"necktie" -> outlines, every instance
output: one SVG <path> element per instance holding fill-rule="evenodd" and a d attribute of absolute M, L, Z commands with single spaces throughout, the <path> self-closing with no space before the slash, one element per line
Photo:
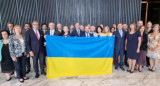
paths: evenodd
<path fill-rule="evenodd" d="M 10 30 L 10 34 L 12 34 L 12 30 Z"/>
<path fill-rule="evenodd" d="M 123 36 L 122 29 L 121 31 L 121 38 Z"/>
<path fill-rule="evenodd" d="M 120 35 L 122 38 L 122 30 L 119 30 Z"/>
<path fill-rule="evenodd" d="M 80 35 L 80 30 L 77 30 L 79 37 Z"/>
<path fill-rule="evenodd" d="M 36 36 L 39 41 L 39 38 L 37 30 L 36 31 Z"/>

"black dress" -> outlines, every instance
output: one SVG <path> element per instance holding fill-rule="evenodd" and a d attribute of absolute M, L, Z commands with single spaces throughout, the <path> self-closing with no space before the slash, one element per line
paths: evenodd
<path fill-rule="evenodd" d="M 133 34 L 129 34 L 129 31 L 127 34 L 127 57 L 131 59 L 138 59 L 139 53 L 137 53 L 138 41 L 138 37 L 141 37 L 141 35 L 140 31 L 137 31 Z"/>
<path fill-rule="evenodd" d="M 14 71 L 15 70 L 13 62 L 10 56 L 9 49 L 9 48 L 8 44 L 3 44 L 2 51 L 1 49 L 2 55 L 1 68 L 2 73 L 9 73 Z"/>

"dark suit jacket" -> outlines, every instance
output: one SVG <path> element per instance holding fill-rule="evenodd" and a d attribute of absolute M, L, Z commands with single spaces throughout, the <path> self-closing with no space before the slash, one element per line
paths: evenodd
<path fill-rule="evenodd" d="M 59 31 L 60 32 L 60 36 L 63 36 L 64 35 L 64 31 L 62 29 L 61 32 Z"/>
<path fill-rule="evenodd" d="M 61 35 L 59 31 L 55 30 L 54 33 L 54 35 L 59 36 Z M 47 33 L 47 35 L 50 35 L 50 30 L 48 30 Z"/>
<path fill-rule="evenodd" d="M 45 41 L 43 32 L 40 30 L 39 29 L 40 39 L 38 40 L 35 33 L 33 29 L 31 29 L 27 31 L 25 35 L 26 40 L 26 44 L 27 52 L 29 53 L 31 50 L 34 54 L 38 54 L 39 52 L 40 51 L 44 52 L 44 41 Z"/>
<path fill-rule="evenodd" d="M 147 48 L 148 36 L 146 33 L 143 33 L 143 39 L 141 43 L 140 50 L 148 51 L 147 50 Z"/>
<path fill-rule="evenodd" d="M 71 37 L 82 37 L 82 36 L 84 33 L 84 31 L 80 30 L 80 35 L 78 35 L 78 33 L 76 29 L 74 29 L 71 34 Z"/>
<path fill-rule="evenodd" d="M 87 37 L 85 31 L 82 36 L 83 37 Z M 90 37 L 93 37 L 93 34 L 89 33 Z"/>
<path fill-rule="evenodd" d="M 115 50 L 125 50 L 125 45 L 126 35 L 126 31 L 122 30 L 123 31 L 123 35 L 122 38 L 119 32 L 119 30 L 117 30 L 112 34 L 115 35 Z"/>
<path fill-rule="evenodd" d="M 48 30 L 45 31 L 45 33 L 42 29 L 43 34 L 46 35 Z"/>
<path fill-rule="evenodd" d="M 11 33 L 10 30 L 8 30 L 11 36 L 12 34 L 13 36 L 13 29 Z"/>

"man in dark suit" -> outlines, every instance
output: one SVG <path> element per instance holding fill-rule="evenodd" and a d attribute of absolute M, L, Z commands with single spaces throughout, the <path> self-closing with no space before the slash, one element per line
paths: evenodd
<path fill-rule="evenodd" d="M 128 62 L 127 53 L 125 49 L 124 56 L 125 54 L 124 58 L 124 62 L 126 66 L 129 66 L 127 60 Z M 123 30 L 127 32 L 128 30 L 128 25 L 127 24 L 123 24 Z"/>
<path fill-rule="evenodd" d="M 49 30 L 47 31 L 47 35 L 53 35 L 60 36 L 60 32 L 56 30 L 55 29 L 55 23 L 51 22 L 49 24 Z"/>
<path fill-rule="evenodd" d="M 42 30 L 44 35 L 46 35 L 47 31 L 47 24 L 45 23 L 44 22 L 41 26 Z"/>
<path fill-rule="evenodd" d="M 44 48 L 44 42 L 45 38 L 44 40 L 44 35 L 42 31 L 40 30 L 39 29 L 39 23 L 36 21 L 35 20 L 32 24 L 33 28 L 27 31 L 25 35 L 26 41 L 27 52 L 28 52 L 33 59 L 33 65 L 35 72 L 36 73 L 35 78 L 38 78 L 39 76 L 38 60 L 39 59 L 40 64 L 41 74 L 46 75 L 46 73 L 44 71 L 44 66 L 43 68 L 44 64 L 44 57 L 45 59 L 44 55 L 44 51 L 45 53 Z"/>
<path fill-rule="evenodd" d="M 63 36 L 64 34 L 64 32 L 62 28 L 62 24 L 58 23 L 57 25 L 57 29 L 60 33 L 60 36 Z"/>
<path fill-rule="evenodd" d="M 8 22 L 7 25 L 7 26 L 9 30 L 10 35 L 13 35 L 13 30 L 14 24 L 12 22 Z"/>
<path fill-rule="evenodd" d="M 74 25 L 70 25 L 69 33 L 71 34 L 74 29 Z"/>
<path fill-rule="evenodd" d="M 76 23 L 75 25 L 75 29 L 72 31 L 71 36 L 74 37 L 81 37 L 84 33 L 84 31 L 80 30 L 80 26 L 79 23 Z"/>
<path fill-rule="evenodd" d="M 115 68 L 117 71 L 118 67 L 118 58 L 120 55 L 120 67 L 124 72 L 125 70 L 123 67 L 123 63 L 124 65 L 123 60 L 125 47 L 126 33 L 122 28 L 122 23 L 119 23 L 117 26 L 118 30 L 116 30 L 113 34 L 115 37 Z"/>
<path fill-rule="evenodd" d="M 90 34 L 94 36 L 95 32 L 96 34 L 95 30 L 95 26 L 91 26 L 90 29 Z"/>
<path fill-rule="evenodd" d="M 139 27 L 143 25 L 143 21 L 141 20 L 140 19 L 137 23 L 137 29 L 141 28 Z"/>
<path fill-rule="evenodd" d="M 30 57 L 29 53 L 27 53 L 26 64 L 26 71 L 27 69 L 26 73 L 28 74 L 30 71 L 31 70 Z M 23 32 L 22 33 L 24 37 L 25 35 L 25 33 L 29 30 L 31 29 L 31 24 L 29 23 L 25 23 L 24 26 Z"/>
<path fill-rule="evenodd" d="M 93 37 L 93 33 L 92 35 L 89 31 L 89 29 L 90 31 L 89 26 L 85 26 L 85 31 L 82 36 L 83 37 Z"/>

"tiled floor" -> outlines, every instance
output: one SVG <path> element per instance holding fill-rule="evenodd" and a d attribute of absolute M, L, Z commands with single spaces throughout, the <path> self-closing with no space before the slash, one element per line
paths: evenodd
<path fill-rule="evenodd" d="M 63 77 L 59 78 L 47 79 L 46 76 L 42 75 L 37 79 L 34 78 L 34 73 L 32 68 L 32 72 L 27 75 L 30 79 L 24 82 L 25 83 L 21 83 L 16 79 L 12 78 L 12 80 L 7 82 L 6 79 L 5 75 L 2 73 L 0 73 L 0 86 L 160 86 L 160 60 L 156 71 L 157 72 L 152 72 L 148 71 L 148 68 L 146 67 L 143 68 L 143 72 L 142 73 L 136 72 L 132 74 L 129 73 L 125 71 L 118 70 L 114 70 L 114 66 L 113 69 L 113 73 L 111 74 L 105 75 L 87 76 L 81 76 Z M 127 70 L 127 67 L 124 68 Z"/>

